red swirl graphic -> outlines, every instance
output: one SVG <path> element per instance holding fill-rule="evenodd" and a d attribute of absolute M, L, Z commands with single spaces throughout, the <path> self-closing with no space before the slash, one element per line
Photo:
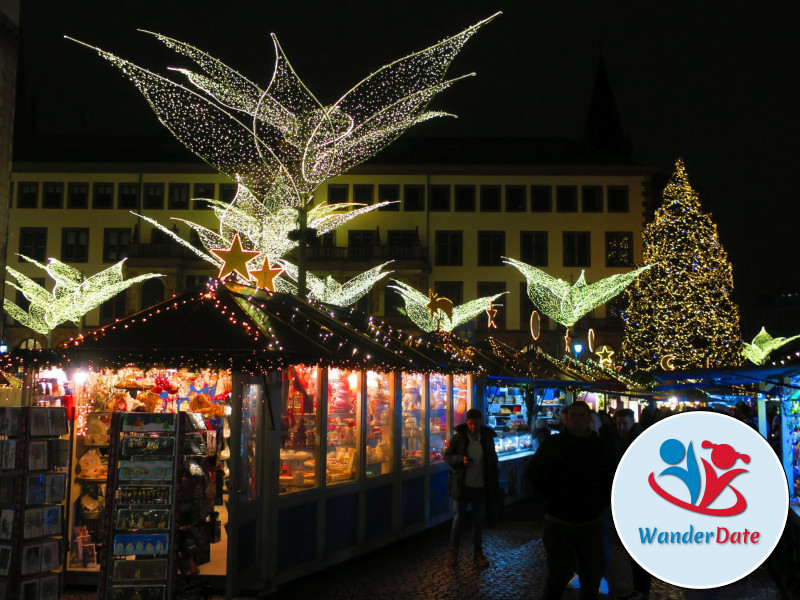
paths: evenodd
<path fill-rule="evenodd" d="M 656 483 L 654 473 L 651 473 L 648 478 L 649 485 L 657 494 L 669 502 L 675 505 L 690 511 L 702 514 L 714 516 L 733 516 L 741 513 L 746 509 L 747 503 L 745 498 L 737 489 L 732 486 L 728 486 L 735 493 L 737 500 L 733 506 L 722 509 L 714 509 L 700 506 L 696 506 L 682 500 L 676 498 L 664 490 Z"/>

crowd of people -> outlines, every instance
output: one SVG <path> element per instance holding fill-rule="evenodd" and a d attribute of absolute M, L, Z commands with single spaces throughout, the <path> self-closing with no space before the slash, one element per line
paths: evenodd
<path fill-rule="evenodd" d="M 579 588 L 581 600 L 595 599 L 608 594 L 611 565 L 612 518 L 610 504 L 613 477 L 622 456 L 645 428 L 668 416 L 689 410 L 711 410 L 692 406 L 658 407 L 653 401 L 642 410 L 638 420 L 631 408 L 620 408 L 612 412 L 597 411 L 584 401 L 575 401 L 564 408 L 557 435 L 552 435 L 549 427 L 538 423 L 533 436 L 539 444 L 525 474 L 535 495 L 544 506 L 545 514 L 542 540 L 546 551 L 548 571 L 541 598 L 545 600 L 559 600 L 568 587 Z M 444 454 L 450 468 L 448 487 L 454 502 L 454 513 L 447 564 L 452 566 L 458 563 L 461 539 L 467 507 L 472 508 L 472 538 L 475 563 L 482 568 L 488 566 L 489 560 L 483 550 L 483 523 L 487 505 L 500 497 L 498 461 L 493 439 L 495 435 L 493 429 L 483 424 L 481 411 L 472 408 L 466 415 L 466 422 L 458 426 Z M 649 600 L 652 576 L 630 557 L 633 591 L 617 599 L 634 600 Z M 742 403 L 727 413 L 757 428 L 755 413 Z"/>

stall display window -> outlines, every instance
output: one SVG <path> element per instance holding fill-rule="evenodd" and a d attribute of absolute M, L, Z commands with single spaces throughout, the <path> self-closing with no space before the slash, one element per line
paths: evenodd
<path fill-rule="evenodd" d="M 392 472 L 393 451 L 394 395 L 394 375 L 390 373 L 383 373 L 367 371 L 367 408 L 366 451 L 366 477 L 372 477 Z"/>
<path fill-rule="evenodd" d="M 326 462 L 326 481 L 333 484 L 353 480 L 358 477 L 357 447 L 360 436 L 359 425 L 359 417 L 361 402 L 361 372 L 331 368 L 328 372 L 328 416 Z"/>
<path fill-rule="evenodd" d="M 782 429 L 783 459 L 789 484 L 790 498 L 790 507 L 800 516 L 800 405 L 795 401 L 785 399 L 782 403 Z"/>
<path fill-rule="evenodd" d="M 526 389 L 522 387 L 505 386 L 500 384 L 491 384 L 486 386 L 487 424 L 495 429 L 497 435 L 495 439 L 495 447 L 498 453 L 512 454 L 518 452 L 531 450 L 531 438 L 528 420 L 528 413 L 525 398 Z"/>
<path fill-rule="evenodd" d="M 453 423 L 451 429 L 460 424 L 466 422 L 466 413 L 470 405 L 470 395 L 467 374 L 452 375 L 452 391 L 454 410 L 454 414 Z"/>
<path fill-rule="evenodd" d="M 423 396 L 425 389 L 425 378 L 423 374 L 402 373 L 402 435 L 403 439 L 402 458 L 402 466 L 404 470 L 420 467 L 424 464 L 424 411 Z"/>
<path fill-rule="evenodd" d="M 318 412 L 319 368 L 295 365 L 284 370 L 286 396 L 282 404 L 281 425 L 281 447 L 280 456 L 281 460 L 279 493 L 293 493 L 318 486 L 317 470 L 318 450 L 317 428 Z"/>
<path fill-rule="evenodd" d="M 429 425 L 430 429 L 429 454 L 429 462 L 433 464 L 443 462 L 443 453 L 446 448 L 452 425 L 449 421 L 450 409 L 450 384 L 448 376 L 439 374 L 431 374 L 429 378 L 430 391 L 429 396 Z"/>

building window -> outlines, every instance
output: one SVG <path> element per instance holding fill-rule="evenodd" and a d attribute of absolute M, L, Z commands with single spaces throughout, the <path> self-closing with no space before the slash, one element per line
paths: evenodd
<path fill-rule="evenodd" d="M 474 212 L 476 208 L 476 193 L 475 186 L 467 185 L 456 185 L 454 193 L 455 195 L 455 211 L 460 212 Z"/>
<path fill-rule="evenodd" d="M 503 265 L 502 258 L 505 254 L 505 232 L 501 231 L 478 231 L 478 266 L 499 266 Z"/>
<path fill-rule="evenodd" d="M 104 229 L 103 262 L 116 262 L 128 257 L 128 247 L 131 241 L 131 234 L 130 229 Z"/>
<path fill-rule="evenodd" d="M 386 206 L 382 206 L 377 210 L 381 211 L 400 211 L 399 198 L 399 185 L 393 184 L 383 184 L 378 186 L 378 202 L 394 202 Z"/>
<path fill-rule="evenodd" d="M 189 184 L 183 183 L 171 183 L 169 186 L 169 197 L 168 206 L 170 210 L 187 210 L 189 207 L 190 196 L 189 191 L 190 189 Z"/>
<path fill-rule="evenodd" d="M 506 212 L 526 212 L 526 201 L 525 186 L 517 185 L 505 185 L 506 203 Z"/>
<path fill-rule="evenodd" d="M 44 262 L 46 258 L 47 228 L 32 228 L 24 227 L 20 229 L 20 235 L 19 254 L 31 258 L 40 262 Z M 23 258 L 19 257 L 18 262 L 26 262 Z"/>
<path fill-rule="evenodd" d="M 556 208 L 557 212 L 577 212 L 578 208 L 577 195 L 577 186 L 556 186 Z"/>
<path fill-rule="evenodd" d="M 530 265 L 538 267 L 544 267 L 548 266 L 548 232 L 544 231 L 524 231 L 520 233 L 520 257 L 521 261 Z"/>
<path fill-rule="evenodd" d="M 59 209 L 63 207 L 64 184 L 60 182 L 44 183 L 43 202 L 43 208 L 55 209 Z"/>
<path fill-rule="evenodd" d="M 603 190 L 602 186 L 582 186 L 581 192 L 582 194 L 582 212 L 603 212 Z"/>
<path fill-rule="evenodd" d="M 205 291 L 208 287 L 215 279 L 207 275 L 186 275 L 185 280 L 185 291 Z"/>
<path fill-rule="evenodd" d="M 444 212 L 450 212 L 450 185 L 432 185 L 429 187 L 430 209 L 431 211 Z"/>
<path fill-rule="evenodd" d="M 220 184 L 219 187 L 220 201 L 230 204 L 235 199 L 237 192 L 237 184 Z"/>
<path fill-rule="evenodd" d="M 88 184 L 72 182 L 68 184 L 68 195 L 67 208 L 72 209 L 88 209 Z"/>
<path fill-rule="evenodd" d="M 373 246 L 379 243 L 376 230 L 350 230 L 348 233 L 348 258 L 355 260 L 368 260 L 372 257 Z"/>
<path fill-rule="evenodd" d="M 421 185 L 404 185 L 404 210 L 409 212 L 414 211 L 425 211 L 425 188 Z"/>
<path fill-rule="evenodd" d="M 565 267 L 590 267 L 590 232 L 563 232 L 563 263 Z"/>
<path fill-rule="evenodd" d="M 158 303 L 164 301 L 165 289 L 163 282 L 158 278 L 151 278 L 144 281 L 141 286 L 141 309 L 145 309 Z"/>
<path fill-rule="evenodd" d="M 434 289 L 438 296 L 452 300 L 454 306 L 457 306 L 463 303 L 463 282 L 459 281 L 438 281 L 434 283 Z"/>
<path fill-rule="evenodd" d="M 335 231 L 329 231 L 320 235 L 318 234 L 308 241 L 307 245 L 312 248 L 331 248 L 335 247 Z"/>
<path fill-rule="evenodd" d="M 329 184 L 327 189 L 328 195 L 327 201 L 329 205 L 336 204 L 344 204 L 349 202 L 349 186 L 346 184 Z"/>
<path fill-rule="evenodd" d="M 144 209 L 153 210 L 164 209 L 164 184 L 160 183 L 150 183 L 144 185 Z"/>
<path fill-rule="evenodd" d="M 374 185 L 357 184 L 353 184 L 353 192 L 354 202 L 369 206 L 373 204 L 374 200 Z"/>
<path fill-rule="evenodd" d="M 478 282 L 477 287 L 477 295 L 479 298 L 492 296 L 506 292 L 507 290 L 505 282 Z M 497 311 L 493 318 L 497 330 L 505 330 L 505 307 L 504 305 L 505 295 L 492 302 L 492 308 Z M 489 315 L 484 312 L 477 315 L 477 324 L 476 329 L 480 331 L 491 331 L 495 328 L 489 329 Z"/>
<path fill-rule="evenodd" d="M 101 318 L 104 323 L 109 323 L 126 316 L 126 310 L 127 290 L 123 290 L 110 299 L 101 304 Z"/>
<path fill-rule="evenodd" d="M 389 246 L 410 246 L 416 244 L 418 241 L 418 235 L 416 230 L 389 230 L 387 233 L 387 242 Z"/>
<path fill-rule="evenodd" d="M 113 190 L 114 188 L 112 183 L 95 183 L 93 187 L 93 202 L 92 204 L 94 209 L 113 209 Z"/>
<path fill-rule="evenodd" d="M 384 289 L 384 315 L 390 317 L 397 317 L 405 315 L 405 303 L 401 295 L 391 284 L 387 284 Z"/>
<path fill-rule="evenodd" d="M 119 188 L 118 205 L 120 209 L 134 210 L 138 209 L 139 199 L 139 194 L 140 186 L 136 183 L 120 183 Z"/>
<path fill-rule="evenodd" d="M 35 182 L 20 182 L 18 185 L 18 189 L 17 208 L 38 208 L 39 183 Z"/>
<path fill-rule="evenodd" d="M 65 262 L 70 262 L 83 263 L 88 262 L 89 228 L 64 228 L 62 231 L 62 247 L 61 260 Z"/>
<path fill-rule="evenodd" d="M 211 183 L 195 183 L 193 187 L 194 191 L 193 197 L 192 208 L 195 209 L 209 210 L 213 207 L 208 202 L 200 201 L 203 199 L 215 199 L 215 184 Z"/>
<path fill-rule="evenodd" d="M 498 185 L 485 185 L 480 187 L 480 210 L 483 212 L 501 212 L 501 187 Z"/>
<path fill-rule="evenodd" d="M 531 208 L 532 212 L 552 212 L 552 186 L 536 185 L 531 187 Z"/>
<path fill-rule="evenodd" d="M 461 266 L 463 263 L 463 233 L 460 231 L 437 231 L 435 235 L 435 253 L 436 251 L 435 261 L 436 265 L 443 266 Z"/>
<path fill-rule="evenodd" d="M 608 196 L 608 212 L 615 212 L 617 213 L 629 211 L 629 194 L 627 186 L 608 186 L 607 190 Z"/>
<path fill-rule="evenodd" d="M 606 232 L 606 267 L 629 267 L 633 266 L 633 236 L 631 232 Z"/>

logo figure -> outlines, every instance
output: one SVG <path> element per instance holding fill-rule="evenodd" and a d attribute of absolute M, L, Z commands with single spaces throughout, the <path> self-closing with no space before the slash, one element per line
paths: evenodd
<path fill-rule="evenodd" d="M 736 477 L 749 471 L 743 468 L 731 469 L 739 458 L 746 464 L 750 462 L 750 455 L 739 453 L 729 444 L 715 444 L 706 440 L 700 445 L 704 449 L 712 449 L 710 458 L 714 466 L 701 457 L 705 478 L 705 490 L 698 504 L 702 483 L 702 479 L 691 441 L 687 451 L 679 440 L 672 438 L 664 441 L 661 445 L 659 452 L 662 459 L 671 466 L 663 470 L 658 476 L 671 475 L 678 477 L 686 486 L 689 492 L 690 503 L 672 496 L 656 483 L 654 471 L 649 475 L 648 480 L 651 488 L 660 496 L 669 502 L 684 509 L 702 514 L 717 516 L 731 516 L 739 514 L 745 510 L 747 503 L 743 495 L 729 483 Z M 736 501 L 732 506 L 724 508 L 708 508 L 726 487 L 731 489 L 736 497 Z M 677 466 L 686 456 L 686 467 Z M 714 467 L 726 471 L 718 475 Z"/>

